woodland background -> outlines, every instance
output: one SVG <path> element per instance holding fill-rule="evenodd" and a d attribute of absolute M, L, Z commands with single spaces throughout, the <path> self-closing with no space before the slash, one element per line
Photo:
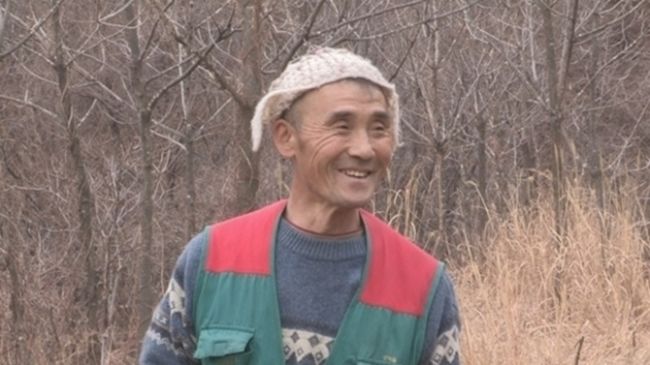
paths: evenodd
<path fill-rule="evenodd" d="M 181 248 L 203 225 L 286 196 L 290 165 L 278 159 L 267 139 L 260 153 L 251 153 L 248 122 L 259 96 L 292 58 L 314 45 L 346 47 L 373 60 L 397 86 L 402 102 L 403 146 L 398 150 L 388 179 L 370 207 L 429 251 L 450 264 L 463 316 L 462 355 L 464 364 L 650 364 L 650 2 L 643 0 L 319 0 L 217 1 L 161 0 L 80 1 L 66 0 L 0 0 L 0 364 L 134 364 L 142 334 Z"/>

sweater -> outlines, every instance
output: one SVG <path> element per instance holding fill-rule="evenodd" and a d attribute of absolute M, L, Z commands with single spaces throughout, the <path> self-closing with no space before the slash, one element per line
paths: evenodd
<path fill-rule="evenodd" d="M 325 363 L 336 338 L 336 334 L 348 306 L 360 284 L 367 251 L 364 232 L 347 237 L 331 238 L 314 235 L 298 229 L 282 217 L 278 229 L 276 247 L 275 265 L 285 361 L 287 365 L 320 365 Z M 208 244 L 208 236 L 205 231 L 191 240 L 178 259 L 171 277 L 169 286 L 155 310 L 149 327 L 144 338 L 140 355 L 140 365 L 180 365 L 199 364 L 192 355 L 196 347 L 192 317 L 192 300 L 203 246 Z M 421 357 L 420 365 L 459 365 L 459 322 L 458 309 L 450 277 L 445 272 L 439 285 L 430 310 L 426 333 L 425 345 Z"/>

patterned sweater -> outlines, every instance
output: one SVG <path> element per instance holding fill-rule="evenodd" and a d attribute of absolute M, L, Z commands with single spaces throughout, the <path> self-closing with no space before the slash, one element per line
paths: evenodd
<path fill-rule="evenodd" d="M 342 238 L 325 238 L 309 234 L 294 227 L 286 219 L 281 219 L 277 237 L 276 260 L 275 264 L 283 339 L 283 349 L 287 365 L 320 365 L 326 362 L 348 305 L 360 284 L 367 251 L 364 234 Z M 155 311 L 150 325 L 143 342 L 139 360 L 141 365 L 180 365 L 199 364 L 192 355 L 196 347 L 192 317 L 192 299 L 203 246 L 207 244 L 208 238 L 204 232 L 192 239 L 178 259 L 167 290 Z M 430 310 L 425 344 L 419 365 L 459 365 L 459 322 L 458 309 L 451 281 L 446 272 L 439 285 Z"/>

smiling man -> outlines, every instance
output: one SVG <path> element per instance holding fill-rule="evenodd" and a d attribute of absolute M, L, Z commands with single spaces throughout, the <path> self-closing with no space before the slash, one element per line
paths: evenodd
<path fill-rule="evenodd" d="M 459 322 L 453 287 L 443 265 L 363 208 L 367 206 L 385 175 L 399 139 L 399 108 L 396 90 L 368 60 L 343 49 L 318 48 L 296 60 L 272 83 L 269 91 L 258 103 L 252 122 L 254 150 L 259 147 L 264 127 L 268 126 L 279 154 L 293 164 L 293 174 L 288 198 L 247 214 L 210 226 L 190 242 L 177 262 L 169 287 L 156 310 L 144 341 L 140 358 L 140 364 L 411 364 L 459 364 L 458 346 Z"/>
<path fill-rule="evenodd" d="M 362 79 L 350 79 L 327 84 L 304 95 L 293 103 L 289 115 L 273 122 L 272 130 L 275 144 L 281 155 L 293 162 L 293 176 L 286 214 L 287 220 L 300 228 L 321 234 L 334 235 L 350 233 L 361 229 L 358 209 L 369 202 L 385 174 L 396 143 L 392 125 L 392 118 L 387 109 L 386 98 L 379 88 Z"/>

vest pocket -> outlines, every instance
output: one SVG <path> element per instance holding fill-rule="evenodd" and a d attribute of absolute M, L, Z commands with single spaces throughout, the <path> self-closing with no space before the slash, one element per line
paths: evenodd
<path fill-rule="evenodd" d="M 245 328 L 221 327 L 203 329 L 200 332 L 194 357 L 200 360 L 201 364 L 212 365 L 248 365 L 252 354 L 249 348 L 249 344 L 253 336 L 253 330 Z"/>

